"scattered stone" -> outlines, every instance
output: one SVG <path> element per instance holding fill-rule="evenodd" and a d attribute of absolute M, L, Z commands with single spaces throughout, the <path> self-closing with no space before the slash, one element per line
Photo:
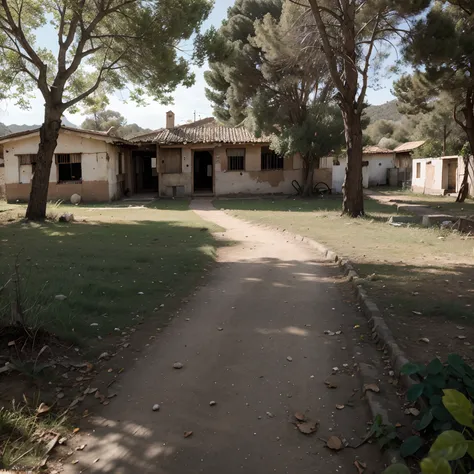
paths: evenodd
<path fill-rule="evenodd" d="M 420 412 L 417 408 L 412 407 L 405 410 L 404 413 L 408 415 L 417 416 L 421 413 Z"/>
<path fill-rule="evenodd" d="M 209 404 L 211 406 L 215 406 L 217 404 L 216 401 L 210 401 Z"/>
<path fill-rule="evenodd" d="M 193 435 L 193 431 L 187 431 L 185 432 L 184 433 L 184 438 L 188 438 L 192 436 Z"/>
<path fill-rule="evenodd" d="M 219 331 L 223 331 L 223 328 L 222 327 L 218 327 L 217 330 Z"/>
<path fill-rule="evenodd" d="M 154 404 L 152 408 L 153 411 L 159 411 L 160 409 L 160 405 L 158 404 Z"/>
<path fill-rule="evenodd" d="M 341 404 L 342 405 L 337 404 L 339 405 L 336 405 L 336 409 L 341 410 L 343 410 L 345 407 L 345 405 Z"/>
<path fill-rule="evenodd" d="M 71 213 L 63 213 L 59 218 L 59 222 L 68 222 L 66 223 L 74 222 L 74 215 Z"/>
<path fill-rule="evenodd" d="M 379 393 L 380 392 L 380 388 L 374 383 L 370 383 L 372 384 L 364 384 L 363 389 L 364 393 L 368 391 L 373 391 L 371 392 Z"/>
<path fill-rule="evenodd" d="M 341 335 L 342 333 L 342 331 L 340 330 L 338 331 L 336 331 L 335 334 L 337 335 Z"/>
<path fill-rule="evenodd" d="M 334 336 L 335 334 L 334 332 L 327 330 L 325 330 L 324 333 L 325 335 Z"/>
<path fill-rule="evenodd" d="M 331 436 L 327 441 L 326 446 L 330 449 L 336 451 L 338 451 L 342 449 L 343 448 L 343 444 L 341 440 L 336 436 Z"/>
<path fill-rule="evenodd" d="M 334 367 L 332 368 L 333 374 L 334 374 L 338 372 L 339 370 L 339 368 L 338 367 Z"/>
<path fill-rule="evenodd" d="M 428 343 L 426 344 L 430 343 L 430 340 L 427 338 L 420 338 L 419 341 L 421 342 Z"/>
<path fill-rule="evenodd" d="M 297 421 L 298 420 L 300 422 L 304 422 L 306 420 L 306 416 L 302 413 L 300 412 L 296 412 L 294 415 Z"/>
<path fill-rule="evenodd" d="M 457 338 L 461 340 L 467 339 L 466 338 L 466 336 L 462 335 L 458 335 Z"/>
<path fill-rule="evenodd" d="M 411 312 L 415 315 L 421 316 L 422 314 L 422 312 L 417 311 L 413 311 Z"/>
<path fill-rule="evenodd" d="M 390 377 L 394 377 L 395 376 L 395 372 L 392 370 L 390 370 L 388 374 L 389 374 Z"/>
<path fill-rule="evenodd" d="M 138 295 L 144 295 L 144 292 L 140 292 L 142 291 L 138 292 Z"/>
<path fill-rule="evenodd" d="M 182 364 L 183 363 L 177 362 L 173 364 L 173 368 L 178 370 L 183 368 L 185 366 Z"/>
<path fill-rule="evenodd" d="M 65 394 L 63 392 L 59 392 L 57 395 L 57 398 L 60 399 L 64 398 Z"/>
<path fill-rule="evenodd" d="M 287 356 L 286 360 L 287 358 L 287 361 L 292 362 L 292 360 L 293 360 L 291 356 Z"/>
<path fill-rule="evenodd" d="M 299 431 L 304 434 L 306 435 L 310 435 L 316 432 L 319 426 L 320 425 L 316 422 L 307 421 L 305 422 L 297 423 L 296 425 Z"/>
<path fill-rule="evenodd" d="M 267 411 L 266 413 L 267 417 L 272 418 L 274 418 L 274 416 L 271 412 Z"/>
<path fill-rule="evenodd" d="M 99 326 L 99 324 L 97 323 L 91 323 L 90 326 L 93 327 Z"/>
<path fill-rule="evenodd" d="M 59 301 L 63 301 L 68 298 L 66 297 L 68 296 L 66 296 L 62 294 L 59 294 L 55 296 L 55 299 Z"/>
<path fill-rule="evenodd" d="M 103 352 L 99 357 L 98 359 L 100 360 L 104 359 L 108 359 L 110 356 L 108 352 Z"/>

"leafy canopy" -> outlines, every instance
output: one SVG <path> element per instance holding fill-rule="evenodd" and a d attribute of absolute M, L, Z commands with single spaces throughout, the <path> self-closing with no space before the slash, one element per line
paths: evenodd
<path fill-rule="evenodd" d="M 170 94 L 178 84 L 191 85 L 194 79 L 189 69 L 188 61 L 178 53 L 177 49 L 182 41 L 188 39 L 197 30 L 212 8 L 212 0 L 0 0 L 0 99 L 13 98 L 20 107 L 27 107 L 30 99 L 37 88 L 41 91 L 46 103 L 60 111 L 73 107 L 101 87 L 107 92 L 128 89 L 131 99 L 140 100 L 146 92 L 154 99 L 164 102 L 170 101 Z M 50 41 L 50 32 L 54 32 L 57 39 Z"/>

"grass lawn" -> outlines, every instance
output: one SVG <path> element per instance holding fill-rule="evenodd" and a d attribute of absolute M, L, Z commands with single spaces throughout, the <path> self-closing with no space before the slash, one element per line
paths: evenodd
<path fill-rule="evenodd" d="M 0 208 L 0 286 L 6 282 L 13 272 L 14 264 L 18 257 L 24 291 L 30 302 L 37 298 L 43 309 L 41 316 L 48 330 L 65 339 L 87 346 L 98 337 L 117 333 L 115 328 L 121 329 L 134 324 L 137 315 L 141 318 L 158 317 L 177 305 L 200 281 L 208 266 L 213 263 L 215 255 L 215 242 L 210 233 L 212 229 L 188 208 L 188 200 L 156 201 L 147 207 L 142 204 L 109 204 L 89 206 L 49 206 L 48 214 L 74 213 L 76 222 L 72 223 L 48 222 L 41 224 L 18 221 L 18 216 L 24 216 L 24 206 L 3 204 Z M 55 300 L 55 295 L 63 294 L 67 297 L 64 301 Z"/>
<path fill-rule="evenodd" d="M 326 245 L 352 260 L 361 276 L 365 278 L 364 284 L 381 308 L 393 330 L 398 333 L 400 341 L 413 356 L 429 358 L 438 350 L 444 353 L 443 347 L 463 353 L 470 358 L 474 355 L 474 350 L 463 342 L 474 343 L 474 240 L 465 236 L 437 229 L 427 229 L 416 226 L 404 227 L 394 227 L 385 223 L 389 217 L 396 214 L 396 208 L 366 199 L 366 218 L 352 219 L 340 216 L 341 202 L 335 198 L 304 200 L 295 198 L 279 200 L 216 200 L 215 205 L 243 219 L 275 227 L 306 236 Z M 422 337 L 429 337 L 433 344 L 421 347 L 417 340 Z M 455 339 L 458 334 L 469 336 L 465 340 Z M 456 329 L 456 325 L 466 326 L 461 333 Z"/>
<path fill-rule="evenodd" d="M 463 203 L 457 203 L 455 197 L 451 196 L 437 196 L 413 193 L 405 190 L 403 191 L 398 188 L 385 188 L 381 187 L 373 190 L 393 199 L 391 200 L 393 201 L 427 206 L 433 208 L 434 213 L 439 213 L 448 214 L 456 216 L 474 216 L 474 200 L 468 199 Z"/>

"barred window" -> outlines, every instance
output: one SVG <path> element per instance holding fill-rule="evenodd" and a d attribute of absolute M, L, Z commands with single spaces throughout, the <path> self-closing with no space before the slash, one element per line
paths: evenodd
<path fill-rule="evenodd" d="M 75 154 L 57 154 L 55 155 L 58 172 L 58 183 L 67 182 L 77 182 L 82 180 L 82 166 L 81 161 L 82 161 L 80 152 Z"/>
<path fill-rule="evenodd" d="M 245 170 L 245 149 L 230 148 L 226 150 L 228 161 L 228 171 L 241 171 Z"/>
<path fill-rule="evenodd" d="M 262 147 L 261 156 L 261 170 L 279 170 L 283 169 L 283 162 L 284 158 L 276 153 L 268 147 Z"/>
<path fill-rule="evenodd" d="M 19 159 L 19 166 L 32 165 L 33 167 L 36 163 L 37 159 L 37 154 L 19 154 L 21 155 L 17 155 Z"/>

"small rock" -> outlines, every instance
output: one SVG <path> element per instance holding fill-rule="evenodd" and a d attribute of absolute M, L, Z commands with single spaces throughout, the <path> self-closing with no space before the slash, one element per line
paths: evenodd
<path fill-rule="evenodd" d="M 338 331 L 336 331 L 335 334 L 337 335 L 341 335 L 342 333 L 342 331 L 340 330 Z"/>
<path fill-rule="evenodd" d="M 421 316 L 422 314 L 422 312 L 417 311 L 413 311 L 411 312 L 415 315 L 417 315 Z"/>
<path fill-rule="evenodd" d="M 74 220 L 74 215 L 70 213 L 63 213 L 59 218 L 59 222 L 73 222 Z"/>
<path fill-rule="evenodd" d="M 219 331 L 223 331 L 223 328 L 222 327 L 218 327 L 217 330 Z"/>
<path fill-rule="evenodd" d="M 274 416 L 271 412 L 267 411 L 266 414 L 269 418 L 273 418 Z"/>
<path fill-rule="evenodd" d="M 335 334 L 334 332 L 327 330 L 325 330 L 324 333 L 325 335 L 334 336 Z"/>
<path fill-rule="evenodd" d="M 108 359 L 110 356 L 108 352 L 104 352 L 99 356 L 99 360 L 106 359 Z"/>
<path fill-rule="evenodd" d="M 333 367 L 332 369 L 333 373 L 337 373 L 339 370 L 339 368 L 337 367 Z"/>
<path fill-rule="evenodd" d="M 99 324 L 97 323 L 91 323 L 90 326 L 93 327 L 99 326 Z"/>
<path fill-rule="evenodd" d="M 66 297 L 68 296 L 66 296 L 62 294 L 59 294 L 55 296 L 55 299 L 59 301 L 63 301 L 68 298 Z"/>
<path fill-rule="evenodd" d="M 462 335 L 458 335 L 457 338 L 461 340 L 467 339 L 466 338 L 466 336 Z"/>
<path fill-rule="evenodd" d="M 392 369 L 391 371 L 390 369 L 389 374 L 390 377 L 394 377 L 395 375 L 395 373 Z"/>
<path fill-rule="evenodd" d="M 138 295 L 144 295 L 144 292 L 140 292 L 142 291 L 138 292 Z"/>
<path fill-rule="evenodd" d="M 183 368 L 185 366 L 182 364 L 183 363 L 177 362 L 173 364 L 173 368 L 178 370 Z"/>
<path fill-rule="evenodd" d="M 159 411 L 160 409 L 160 405 L 158 404 L 154 404 L 152 408 L 153 411 Z"/>
<path fill-rule="evenodd" d="M 420 338 L 419 341 L 421 342 L 428 343 L 426 344 L 430 343 L 430 340 L 427 338 Z"/>
<path fill-rule="evenodd" d="M 404 413 L 408 415 L 417 416 L 421 413 L 420 412 L 417 408 L 409 408 L 405 410 Z"/>
<path fill-rule="evenodd" d="M 292 360 L 293 360 L 291 356 L 287 356 L 286 360 L 287 358 L 287 361 L 292 362 Z"/>
<path fill-rule="evenodd" d="M 59 392 L 57 395 L 57 398 L 60 399 L 64 398 L 65 394 L 63 392 Z"/>
<path fill-rule="evenodd" d="M 216 401 L 210 401 L 209 404 L 211 406 L 215 406 L 217 404 Z"/>

